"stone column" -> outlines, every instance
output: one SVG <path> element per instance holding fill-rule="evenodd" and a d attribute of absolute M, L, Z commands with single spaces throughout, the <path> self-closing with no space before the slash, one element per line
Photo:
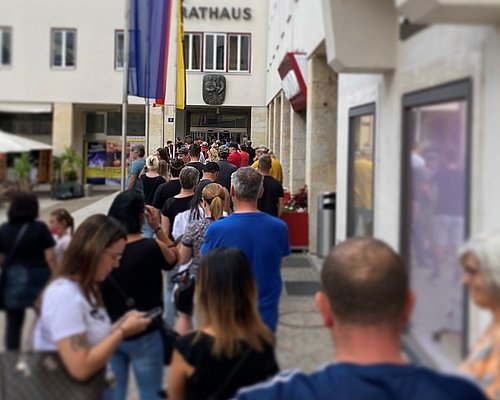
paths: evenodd
<path fill-rule="evenodd" d="M 273 125 L 274 123 L 273 130 L 273 135 L 271 149 L 279 160 L 280 158 L 280 134 L 281 130 L 280 126 L 281 122 L 281 96 L 277 95 L 274 99 L 274 114 Z"/>
<path fill-rule="evenodd" d="M 327 64 L 324 57 L 313 56 L 308 62 L 308 79 L 306 137 L 306 182 L 308 189 L 309 235 L 309 249 L 310 253 L 316 253 L 317 235 L 317 199 L 319 192 L 336 191 L 336 151 L 337 119 L 337 106 L 338 86 L 337 75 Z"/>
<path fill-rule="evenodd" d="M 166 139 L 163 143 L 162 114 L 162 107 L 153 107 L 151 104 L 149 111 L 149 149 L 147 149 L 146 154 L 147 155 L 155 154 L 157 148 L 162 147 L 166 144 Z"/>
<path fill-rule="evenodd" d="M 268 123 L 267 140 L 265 144 L 269 147 L 272 147 L 273 139 L 273 129 L 274 127 L 273 123 L 274 117 L 274 105 L 273 101 L 271 101 L 268 106 Z M 257 147 L 260 144 L 256 144 Z"/>
<path fill-rule="evenodd" d="M 290 116 L 290 161 L 289 184 L 291 194 L 295 193 L 305 185 L 305 167 L 304 169 L 306 158 L 306 112 L 295 112 L 291 109 Z"/>
<path fill-rule="evenodd" d="M 252 142 L 252 148 L 266 143 L 267 139 L 268 129 L 268 125 L 267 119 L 268 111 L 266 107 L 252 107 L 251 112 L 251 134 L 250 138 Z M 250 165 L 254 162 L 250 159 Z"/>
<path fill-rule="evenodd" d="M 76 151 L 81 152 L 82 150 L 82 143 L 75 143 L 74 139 L 73 130 L 74 117 L 73 112 L 73 103 L 54 103 L 53 108 L 53 120 L 52 135 L 53 155 L 59 155 L 68 147 L 73 147 Z"/>
<path fill-rule="evenodd" d="M 280 124 L 281 129 L 280 132 L 280 149 L 279 153 L 280 155 L 279 159 L 281 163 L 283 169 L 283 173 L 284 177 L 283 186 L 289 189 L 290 187 L 290 115 L 291 107 L 289 102 L 285 97 L 283 92 L 281 92 L 281 108 L 280 115 L 281 119 Z"/>

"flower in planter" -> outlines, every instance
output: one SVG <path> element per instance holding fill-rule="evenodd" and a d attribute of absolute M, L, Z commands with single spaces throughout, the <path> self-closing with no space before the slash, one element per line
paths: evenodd
<path fill-rule="evenodd" d="M 284 204 L 284 212 L 307 212 L 307 186 L 302 187 L 299 191 L 292 195 L 287 203 Z"/>

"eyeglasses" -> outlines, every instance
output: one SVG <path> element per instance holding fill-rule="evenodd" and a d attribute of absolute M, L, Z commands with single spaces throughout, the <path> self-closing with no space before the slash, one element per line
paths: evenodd
<path fill-rule="evenodd" d="M 122 253 L 113 253 L 107 250 L 105 250 L 106 253 L 111 256 L 113 260 L 118 261 L 120 261 L 122 257 Z"/>

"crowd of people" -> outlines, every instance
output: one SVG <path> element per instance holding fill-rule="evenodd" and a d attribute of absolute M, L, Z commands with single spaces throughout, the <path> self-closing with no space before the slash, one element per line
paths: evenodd
<path fill-rule="evenodd" d="M 170 400 L 193 399 L 451 399 L 500 399 L 500 232 L 466 242 L 458 256 L 463 267 L 463 280 L 476 304 L 492 313 L 492 322 L 454 376 L 410 364 L 402 352 L 401 336 L 411 317 L 416 298 L 409 285 L 409 275 L 403 259 L 387 244 L 374 238 L 351 238 L 335 246 L 324 261 L 321 273 L 322 290 L 316 294 L 316 305 L 335 348 L 335 360 L 310 374 L 298 371 L 279 372 L 275 349 L 282 285 L 281 264 L 290 251 L 287 225 L 279 218 L 283 205 L 283 173 L 279 161 L 265 145 L 254 149 L 249 141 L 242 143 L 169 143 L 147 158 L 141 145 L 132 146 L 127 189 L 116 196 L 107 214 L 92 215 L 75 230 L 72 216 L 64 208 L 51 212 L 48 226 L 38 219 L 38 201 L 33 193 L 19 192 L 12 198 L 7 222 L 0 227 L 0 255 L 3 259 L 0 300 L 6 315 L 5 348 L 19 351 L 26 307 L 37 308 L 33 345 L 34 350 L 57 352 L 70 375 L 76 380 L 84 382 L 107 367 L 111 385 L 103 392 L 104 399 L 126 400 L 129 376 L 133 372 L 141 400 L 158 399 L 166 395 Z M 27 272 L 46 270 L 47 274 L 34 299 L 21 290 L 17 296 L 26 303 L 12 301 L 8 289 L 20 284 L 9 273 L 22 264 Z M 180 336 L 173 344 L 172 354 L 166 357 L 165 329 L 175 330 Z M 170 361 L 165 392 L 164 363 Z"/>

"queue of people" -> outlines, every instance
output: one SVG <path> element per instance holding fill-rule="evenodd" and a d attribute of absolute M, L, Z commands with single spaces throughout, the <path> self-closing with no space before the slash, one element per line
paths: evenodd
<path fill-rule="evenodd" d="M 239 167 L 228 160 L 239 148 L 237 143 L 189 148 L 178 147 L 180 157 L 171 158 L 174 146 L 149 157 L 141 169 L 144 148 L 134 148 L 128 189 L 116 196 L 107 214 L 92 215 L 74 231 L 72 216 L 63 208 L 50 214 L 50 230 L 38 217 L 38 201 L 32 193 L 19 192 L 12 198 L 7 222 L 0 227 L 0 253 L 3 257 L 0 299 L 6 312 L 6 350 L 19 350 L 25 310 L 31 306 L 38 308 L 33 341 L 34 350 L 57 352 L 69 374 L 76 380 L 84 382 L 107 367 L 110 386 L 103 394 L 104 400 L 127 399 L 128 378 L 133 371 L 141 400 L 160 399 L 165 388 L 169 400 L 196 399 L 437 399 L 500 399 L 499 339 L 500 335 L 500 233 L 479 237 L 464 244 L 458 256 L 463 267 L 463 280 L 476 304 L 492 313 L 492 322 L 453 377 L 408 362 L 402 353 L 401 336 L 410 321 L 416 297 L 410 288 L 408 271 L 402 258 L 384 242 L 373 238 L 351 238 L 335 246 L 321 266 L 321 291 L 316 294 L 316 306 L 336 350 L 332 362 L 311 373 L 296 371 L 279 372 L 275 349 L 282 286 L 281 263 L 290 252 L 287 227 L 278 217 L 283 203 L 279 168 L 266 147 L 257 147 L 254 166 L 245 165 L 246 156 L 232 157 L 240 162 Z M 5 279 L 16 264 L 22 264 L 29 270 L 43 269 L 48 275 L 32 304 L 22 307 L 9 305 L 5 292 L 13 282 Z M 180 337 L 174 342 L 167 377 L 164 372 L 166 341 L 164 331 L 175 329 Z M 158 172 L 160 160 L 169 164 L 167 180 Z M 200 155 L 213 159 L 211 150 L 217 147 L 218 161 L 200 162 Z M 173 277 L 181 272 L 190 277 L 191 287 Z M 151 234 L 145 235 L 144 226 L 148 226 Z M 184 295 L 183 306 L 177 302 Z"/>

